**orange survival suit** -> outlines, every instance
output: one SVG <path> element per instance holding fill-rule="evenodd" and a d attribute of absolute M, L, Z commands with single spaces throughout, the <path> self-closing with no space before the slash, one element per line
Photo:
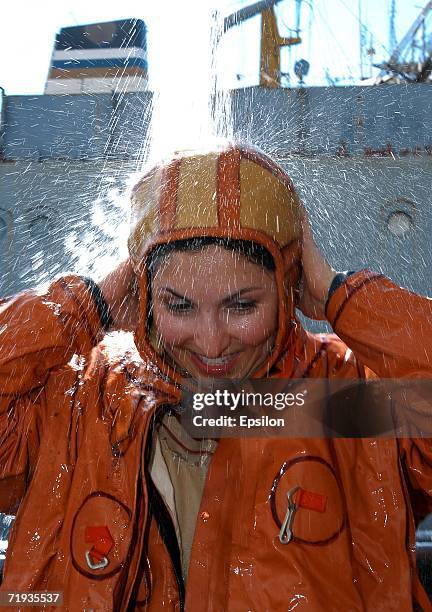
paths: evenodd
<path fill-rule="evenodd" d="M 56 280 L 45 292 L 27 291 L 0 304 L 0 511 L 18 514 L 11 533 L 1 591 L 63 591 L 65 610 L 231 611 L 432 610 L 417 576 L 415 566 L 415 513 L 417 518 L 432 510 L 432 445 L 428 439 L 298 439 L 268 438 L 221 439 L 209 467 L 194 536 L 186 590 L 178 566 L 178 546 L 167 509 L 150 479 L 147 462 L 155 417 L 181 400 L 174 372 L 169 372 L 148 337 L 145 322 L 147 310 L 145 259 L 155 244 L 198 235 L 221 236 L 257 241 L 268 249 L 275 260 L 279 297 L 279 329 L 273 353 L 259 375 L 275 377 L 352 378 L 365 376 L 365 366 L 381 377 L 425 377 L 431 374 L 432 303 L 367 270 L 351 275 L 332 295 L 327 306 L 327 318 L 339 336 L 306 334 L 295 318 L 293 285 L 299 277 L 300 228 L 297 196 L 287 175 L 264 154 L 239 146 L 227 146 L 217 151 L 180 156 L 148 172 L 132 193 L 134 228 L 128 245 L 140 277 L 141 316 L 134 342 L 129 334 L 115 334 L 104 342 L 100 311 L 82 278 L 71 275 Z M 325 511 L 303 510 L 295 516 L 292 542 L 283 546 L 277 537 L 286 509 L 287 492 L 294 484 L 326 495 Z"/>

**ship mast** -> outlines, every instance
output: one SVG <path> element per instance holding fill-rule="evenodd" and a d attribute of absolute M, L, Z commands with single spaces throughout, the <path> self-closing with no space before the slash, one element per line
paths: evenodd
<path fill-rule="evenodd" d="M 425 37 L 426 20 L 432 13 L 432 0 L 430 0 L 422 9 L 419 15 L 414 21 L 400 42 L 394 47 L 388 60 L 375 66 L 381 69 L 376 82 L 379 83 L 392 81 L 395 82 L 410 82 L 414 83 L 425 82 L 430 79 L 432 72 L 432 36 L 427 42 Z M 413 57 L 411 59 L 406 56 L 410 49 L 414 53 L 417 49 L 421 49 L 421 54 L 417 59 Z M 421 30 L 423 30 L 422 43 L 420 46 L 416 41 L 416 38 Z"/>

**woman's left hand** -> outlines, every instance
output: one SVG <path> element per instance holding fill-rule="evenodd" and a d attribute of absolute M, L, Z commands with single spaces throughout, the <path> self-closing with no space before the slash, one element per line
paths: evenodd
<path fill-rule="evenodd" d="M 314 241 L 308 219 L 305 212 L 302 219 L 303 235 L 302 258 L 303 273 L 302 277 L 299 307 L 303 314 L 310 318 L 318 320 L 325 319 L 325 307 L 329 288 L 336 272 L 328 263 L 322 255 Z"/>

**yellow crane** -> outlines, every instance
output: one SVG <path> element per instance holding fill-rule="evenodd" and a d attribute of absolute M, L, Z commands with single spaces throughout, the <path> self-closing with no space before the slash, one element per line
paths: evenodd
<path fill-rule="evenodd" d="M 261 0 L 261 1 L 238 10 L 224 19 L 224 32 L 236 25 L 260 13 L 261 13 L 261 34 L 260 57 L 260 85 L 269 88 L 276 88 L 281 87 L 281 69 L 280 52 L 282 47 L 296 45 L 302 41 L 297 30 L 297 36 L 289 37 L 281 37 L 279 33 L 274 6 L 283 0 Z"/>

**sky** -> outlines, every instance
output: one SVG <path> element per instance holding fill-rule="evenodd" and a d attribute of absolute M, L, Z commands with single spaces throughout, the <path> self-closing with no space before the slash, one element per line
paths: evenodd
<path fill-rule="evenodd" d="M 197 58 L 208 41 L 208 33 L 203 25 L 215 6 L 222 15 L 254 1 L 204 0 L 158 0 L 152 4 L 149 0 L 123 0 L 117 3 L 109 3 L 104 0 L 45 0 L 39 3 L 32 0 L 15 0 L 2 5 L 0 27 L 0 85 L 7 94 L 42 94 L 50 62 L 55 34 L 62 27 L 134 17 L 143 18 L 148 27 L 148 48 L 150 84 L 156 84 L 160 78 L 173 80 L 177 85 L 182 83 L 182 76 L 193 70 L 195 82 L 203 77 L 198 64 L 190 59 Z M 293 67 L 296 60 L 304 58 L 312 65 L 306 80 L 306 85 L 348 84 L 357 83 L 360 76 L 359 43 L 359 0 L 302 0 L 300 28 L 303 43 L 282 52 L 282 71 L 291 74 L 285 80 L 285 85 L 297 86 L 297 79 L 293 74 Z M 258 84 L 260 27 L 260 18 L 256 17 L 225 34 L 220 43 L 217 58 L 217 72 L 220 85 L 227 88 Z M 367 47 L 371 44 L 375 51 L 374 61 L 385 59 L 389 54 L 389 7 L 391 0 L 361 0 L 361 9 Z M 425 0 L 396 0 L 396 34 L 399 41 L 425 4 Z M 280 34 L 286 37 L 295 24 L 295 0 L 284 0 L 277 7 Z M 370 66 L 367 60 L 363 67 L 363 77 L 370 77 Z"/>

